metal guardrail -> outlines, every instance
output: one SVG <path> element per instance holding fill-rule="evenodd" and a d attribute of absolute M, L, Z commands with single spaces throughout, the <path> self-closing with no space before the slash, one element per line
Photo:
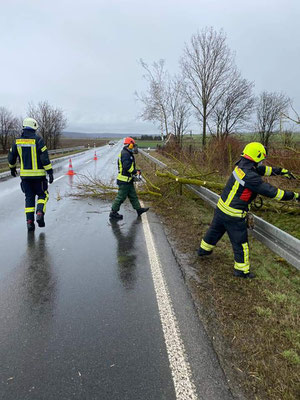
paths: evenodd
<path fill-rule="evenodd" d="M 258 240 L 299 270 L 300 270 L 300 240 L 260 218 L 261 217 L 254 216 L 255 226 L 254 230 L 248 231 Z M 220 196 L 206 188 L 187 184 L 186 186 L 215 209 L 218 200 Z M 163 168 L 168 168 L 167 165 L 140 149 L 139 152 L 156 164 Z M 172 170 L 172 173 L 178 175 L 178 171 Z"/>
<path fill-rule="evenodd" d="M 61 154 L 73 151 L 80 150 L 84 149 L 86 147 L 84 146 L 76 146 L 78 147 L 64 148 L 52 150 L 48 150 L 48 154 L 50 155 L 55 154 Z M 7 161 L 7 155 L 5 156 L 0 157 L 0 163 L 6 163 Z"/>
<path fill-rule="evenodd" d="M 76 146 L 78 147 L 64 148 L 53 150 L 48 150 L 48 153 L 49 155 L 54 154 L 59 154 L 63 153 L 70 152 L 78 150 L 81 150 L 85 148 L 85 146 Z"/>

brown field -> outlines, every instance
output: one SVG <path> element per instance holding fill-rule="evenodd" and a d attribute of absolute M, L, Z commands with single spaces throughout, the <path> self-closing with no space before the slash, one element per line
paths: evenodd
<path fill-rule="evenodd" d="M 82 138 L 66 138 L 62 137 L 60 141 L 60 145 L 59 148 L 64 148 L 82 146 L 88 147 L 89 144 L 91 148 L 95 145 L 97 147 L 99 147 L 108 144 L 108 142 L 112 139 L 107 139 L 103 138 L 99 139 L 92 139 L 86 138 L 88 139 Z M 1 148 L 0 153 L 1 156 L 4 156 L 8 153 L 3 151 Z"/>
<path fill-rule="evenodd" d="M 82 146 L 88 147 L 88 145 L 91 147 L 95 146 L 98 147 L 106 145 L 111 139 L 94 139 L 86 138 L 88 139 L 82 138 L 77 138 L 79 139 L 71 138 L 65 138 L 63 137 L 60 142 L 60 147 L 63 148 L 73 147 Z"/>

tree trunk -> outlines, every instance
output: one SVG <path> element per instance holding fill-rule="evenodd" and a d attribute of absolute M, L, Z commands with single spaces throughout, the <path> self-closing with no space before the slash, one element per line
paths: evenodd
<path fill-rule="evenodd" d="M 203 119 L 203 127 L 202 132 L 203 136 L 202 139 L 202 143 L 203 149 L 206 145 L 206 112 L 204 112 Z"/>

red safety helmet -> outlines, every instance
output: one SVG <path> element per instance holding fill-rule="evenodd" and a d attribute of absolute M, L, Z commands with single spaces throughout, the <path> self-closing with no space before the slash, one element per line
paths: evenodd
<path fill-rule="evenodd" d="M 134 139 L 130 137 L 126 137 L 124 140 L 123 144 L 125 145 L 129 145 L 131 144 L 135 145 L 135 143 Z"/>

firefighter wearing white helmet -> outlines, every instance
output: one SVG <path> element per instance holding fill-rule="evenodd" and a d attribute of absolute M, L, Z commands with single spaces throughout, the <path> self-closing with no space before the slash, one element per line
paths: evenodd
<path fill-rule="evenodd" d="M 23 129 L 32 129 L 36 131 L 38 128 L 38 124 L 36 120 L 32 118 L 28 117 L 29 118 L 25 118 L 23 122 Z"/>
<path fill-rule="evenodd" d="M 12 176 L 17 177 L 16 167 L 18 158 L 20 162 L 21 189 L 25 194 L 25 211 L 28 231 L 34 231 L 35 227 L 35 215 L 39 227 L 45 227 L 44 217 L 46 209 L 46 204 L 49 196 L 48 191 L 48 182 L 46 178 L 47 173 L 49 177 L 49 183 L 53 183 L 53 170 L 43 138 L 36 134 L 39 125 L 35 119 L 29 117 L 24 119 L 23 124 L 23 131 L 21 136 L 17 139 L 10 149 L 8 156 L 8 161 Z M 37 205 L 35 208 L 36 197 L 37 195 Z"/>
<path fill-rule="evenodd" d="M 291 179 L 295 176 L 285 168 L 265 166 L 261 165 L 262 161 L 266 158 L 266 151 L 263 145 L 257 142 L 253 142 L 246 145 L 221 195 L 216 208 L 213 220 L 209 228 L 201 242 L 198 252 L 198 256 L 206 256 L 211 254 L 217 242 L 221 239 L 225 232 L 227 232 L 233 248 L 234 256 L 234 276 L 244 278 L 253 278 L 256 276 L 250 271 L 249 250 L 246 218 L 249 210 L 249 206 L 258 194 L 281 201 L 291 200 L 293 199 L 300 200 L 299 193 L 279 189 L 263 181 L 261 176 L 281 175 Z"/>

